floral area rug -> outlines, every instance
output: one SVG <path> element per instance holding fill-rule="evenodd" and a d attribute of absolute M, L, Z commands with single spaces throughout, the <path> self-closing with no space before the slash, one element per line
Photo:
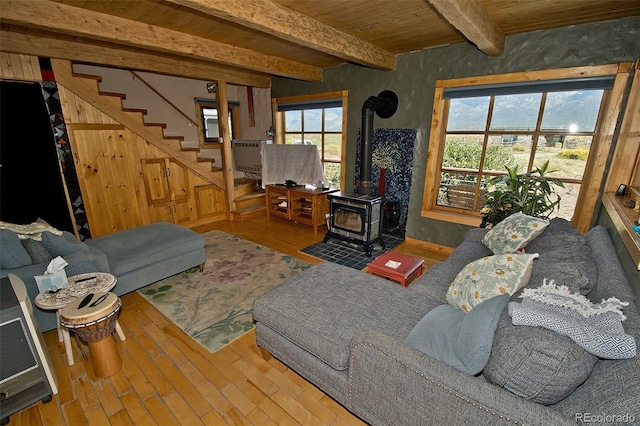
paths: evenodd
<path fill-rule="evenodd" d="M 220 231 L 212 231 L 204 234 L 205 240 L 206 263 L 202 274 L 197 267 L 142 288 L 137 291 L 174 323 L 211 352 L 216 351 L 253 328 L 252 307 L 254 299 L 310 266 L 309 264 L 265 247 Z"/>

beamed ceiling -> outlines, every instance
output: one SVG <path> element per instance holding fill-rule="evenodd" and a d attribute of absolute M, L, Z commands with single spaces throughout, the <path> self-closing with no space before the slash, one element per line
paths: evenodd
<path fill-rule="evenodd" d="M 324 68 L 346 63 L 387 71 L 395 68 L 396 55 L 455 43 L 471 43 L 488 56 L 502 56 L 506 36 L 525 32 L 640 15 L 640 0 L 166 0 L 113 0 L 0 0 L 0 51 L 66 59 L 84 63 L 139 70 L 206 80 L 223 80 L 233 84 L 269 87 L 271 77 L 280 76 L 309 81 L 321 81 Z"/>

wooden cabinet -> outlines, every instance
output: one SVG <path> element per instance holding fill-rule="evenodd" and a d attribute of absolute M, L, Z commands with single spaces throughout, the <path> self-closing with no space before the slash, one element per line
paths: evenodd
<path fill-rule="evenodd" d="M 308 225 L 314 227 L 314 235 L 317 235 L 318 227 L 325 223 L 325 216 L 329 210 L 329 203 L 326 195 L 338 189 L 332 189 L 324 190 L 313 187 L 291 187 L 276 185 L 267 185 L 266 189 L 267 217 L 272 215 L 296 222 Z"/>
<path fill-rule="evenodd" d="M 223 190 L 215 185 L 201 185 L 194 188 L 197 211 L 198 218 L 210 218 L 226 216 L 226 203 L 225 194 Z"/>
<path fill-rule="evenodd" d="M 141 160 L 146 195 L 152 222 L 166 221 L 179 224 L 195 219 L 197 215 L 193 210 L 190 200 L 188 169 L 172 158 L 151 158 Z"/>

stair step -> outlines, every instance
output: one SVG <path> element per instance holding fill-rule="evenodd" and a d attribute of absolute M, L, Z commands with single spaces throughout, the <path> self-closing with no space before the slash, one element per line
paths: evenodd
<path fill-rule="evenodd" d="M 263 203 L 262 205 L 251 206 L 238 209 L 232 211 L 232 216 L 234 221 L 238 222 L 242 222 L 244 220 L 265 216 L 266 214 L 266 207 Z"/>
<path fill-rule="evenodd" d="M 122 110 L 126 112 L 139 113 L 145 115 L 149 112 L 145 109 L 141 108 L 129 108 L 123 107 Z"/>
<path fill-rule="evenodd" d="M 121 98 L 122 100 L 126 99 L 126 95 L 122 93 L 109 92 L 105 92 L 101 91 L 99 93 L 100 96 L 108 96 Z"/>
<path fill-rule="evenodd" d="M 81 73 L 73 72 L 73 76 L 76 77 L 88 79 L 92 79 L 98 81 L 96 82 L 100 82 L 102 81 L 102 77 L 98 75 L 96 75 Z"/>
<path fill-rule="evenodd" d="M 264 207 L 266 205 L 265 194 L 263 193 L 256 192 L 234 197 L 234 203 L 237 209 L 241 209 L 246 207 L 255 206 L 260 206 Z"/>

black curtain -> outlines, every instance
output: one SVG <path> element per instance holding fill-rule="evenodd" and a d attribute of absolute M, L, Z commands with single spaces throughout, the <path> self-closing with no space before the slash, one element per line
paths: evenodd
<path fill-rule="evenodd" d="M 56 228 L 73 232 L 73 227 L 64 190 L 54 138 L 48 112 L 45 105 L 40 84 L 1 81 L 0 86 L 0 220 L 13 223 L 26 224 L 41 218 Z"/>

